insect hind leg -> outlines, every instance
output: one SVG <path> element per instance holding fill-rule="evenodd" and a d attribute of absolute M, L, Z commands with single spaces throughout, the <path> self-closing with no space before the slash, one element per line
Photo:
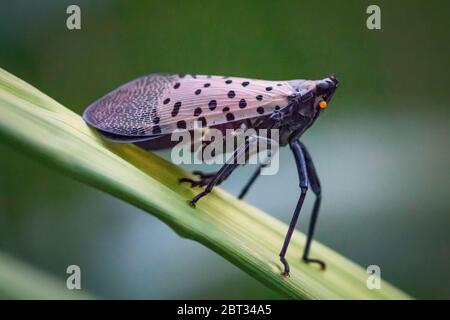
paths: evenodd
<path fill-rule="evenodd" d="M 208 185 L 209 182 L 216 176 L 218 172 L 210 173 L 204 173 L 200 171 L 193 171 L 192 174 L 198 177 L 198 181 L 190 178 L 180 178 L 178 181 L 181 183 L 190 183 L 192 188 L 193 187 L 198 187 L 198 186 L 202 187 Z"/>
<path fill-rule="evenodd" d="M 214 187 L 222 182 L 229 177 L 229 176 L 239 164 L 239 160 L 246 156 L 250 148 L 250 143 L 247 139 L 243 144 L 236 148 L 233 154 L 229 159 L 213 177 L 211 178 L 206 187 L 205 190 L 195 196 L 189 203 L 193 207 L 195 207 L 197 202 L 203 197 L 210 193 Z M 257 141 L 259 137 L 251 137 Z"/>
<path fill-rule="evenodd" d="M 194 207 L 195 208 L 197 202 L 203 197 L 210 193 L 214 187 L 222 182 L 230 175 L 232 171 L 236 168 L 237 164 L 231 163 L 227 163 L 222 166 L 222 167 L 209 181 L 205 189 L 205 190 L 198 194 L 189 202 L 190 206 Z"/>

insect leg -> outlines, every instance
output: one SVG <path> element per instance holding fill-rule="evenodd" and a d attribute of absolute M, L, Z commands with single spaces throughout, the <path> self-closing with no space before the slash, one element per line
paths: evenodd
<path fill-rule="evenodd" d="M 285 256 L 290 240 L 295 229 L 296 224 L 304 201 L 308 188 L 308 177 L 307 173 L 305 157 L 299 141 L 295 140 L 290 142 L 290 146 L 295 158 L 297 168 L 299 177 L 299 184 L 301 191 L 299 199 L 292 218 L 281 250 L 279 255 L 280 259 L 284 266 L 284 270 L 283 275 L 288 276 L 290 271 L 288 262 L 285 258 Z"/>
<path fill-rule="evenodd" d="M 234 163 L 225 163 L 221 168 L 206 186 L 205 190 L 195 196 L 189 203 L 192 207 L 196 207 L 196 202 L 211 192 L 214 186 L 225 180 L 238 164 Z M 233 158 L 234 160 L 234 155 Z"/>
<path fill-rule="evenodd" d="M 262 168 L 263 168 L 268 165 L 266 164 L 260 164 L 257 169 L 253 174 L 250 179 L 246 184 L 240 193 L 238 197 L 239 199 L 243 199 L 244 197 L 247 193 L 250 188 L 256 180 L 261 173 Z"/>
<path fill-rule="evenodd" d="M 218 172 L 206 173 L 205 173 L 201 171 L 195 170 L 197 171 L 193 171 L 192 174 L 197 176 L 202 179 L 214 177 L 217 173 Z"/>
<path fill-rule="evenodd" d="M 305 157 L 308 176 L 311 188 L 316 197 L 314 204 L 307 235 L 307 239 L 302 258 L 304 262 L 311 263 L 316 263 L 320 265 L 321 269 L 325 270 L 326 265 L 323 261 L 315 259 L 310 259 L 309 256 L 310 248 L 318 215 L 321 202 L 321 187 L 320 183 L 314 164 L 310 155 L 307 149 L 304 144 L 300 142 Z"/>
<path fill-rule="evenodd" d="M 209 173 L 204 173 L 200 171 L 193 171 L 192 173 L 193 175 L 198 176 L 199 180 L 194 180 L 190 178 L 180 178 L 178 181 L 181 183 L 190 183 L 191 187 L 195 187 L 199 186 L 201 187 L 205 186 L 216 176 L 217 172 Z"/>
<path fill-rule="evenodd" d="M 238 147 L 230 158 L 215 175 L 209 182 L 206 187 L 204 191 L 195 196 L 190 203 L 191 206 L 195 207 L 196 202 L 204 196 L 211 192 L 214 186 L 224 181 L 239 164 L 238 158 L 239 160 L 242 157 L 247 157 L 252 143 L 265 138 L 257 136 L 250 136 L 248 140 L 247 140 Z"/>
<path fill-rule="evenodd" d="M 267 141 L 270 146 L 276 146 L 277 148 L 274 150 L 270 150 L 269 154 L 268 154 L 266 159 L 262 163 L 258 165 L 258 167 L 253 174 L 240 193 L 238 197 L 239 199 L 243 199 L 253 184 L 260 175 L 262 171 L 262 169 L 268 166 L 270 162 L 270 159 L 278 149 L 278 145 L 276 142 L 270 139 L 259 137 L 259 139 L 263 139 Z"/>

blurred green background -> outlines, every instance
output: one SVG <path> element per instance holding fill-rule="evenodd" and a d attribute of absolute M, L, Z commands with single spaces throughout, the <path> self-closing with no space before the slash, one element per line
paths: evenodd
<path fill-rule="evenodd" d="M 382 277 L 417 298 L 450 298 L 450 184 L 449 35 L 449 1 L 147 1 L 30 1 L 3 2 L 0 6 L 0 66 L 23 79 L 80 114 L 89 103 L 121 84 L 140 75 L 156 72 L 234 75 L 266 79 L 319 79 L 336 72 L 341 84 L 330 107 L 304 138 L 315 160 L 322 182 L 324 199 L 316 235 L 318 240 L 365 267 L 374 264 L 381 266 Z M 0 141 L 0 252 L 7 253 L 65 282 L 67 266 L 75 263 L 82 268 L 82 290 L 103 298 L 281 298 L 222 258 L 194 242 L 182 239 L 158 220 L 129 205 L 66 177 L 15 149 L 13 145 Z M 288 223 L 297 200 L 298 188 L 295 165 L 289 150 L 282 150 L 280 174 L 261 177 L 246 200 Z M 366 6 L 375 3 L 381 7 L 382 29 L 374 32 L 366 28 Z M 82 30 L 70 31 L 66 28 L 66 8 L 70 3 L 81 6 Z M 253 168 L 243 168 L 225 183 L 224 188 L 236 194 Z M 300 229 L 305 231 L 313 198 L 311 194 L 300 220 Z"/>

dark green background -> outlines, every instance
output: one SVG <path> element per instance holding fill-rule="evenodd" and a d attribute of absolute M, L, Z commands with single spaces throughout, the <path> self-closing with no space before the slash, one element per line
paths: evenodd
<path fill-rule="evenodd" d="M 80 114 L 89 103 L 126 81 L 146 73 L 161 72 L 233 75 L 266 79 L 322 78 L 334 72 L 342 83 L 327 111 L 304 138 L 313 155 L 322 180 L 324 201 L 317 231 L 317 239 L 362 265 L 378 264 L 383 277 L 417 298 L 450 298 L 450 228 L 449 73 L 449 1 L 260 1 L 13 1 L 0 4 L 0 65 Z M 225 260 L 196 243 L 181 239 L 156 219 L 107 195 L 69 179 L 2 142 L 0 150 L 0 249 L 65 280 L 67 264 L 81 265 L 83 288 L 97 296 L 111 298 L 278 298 L 277 294 L 264 287 Z M 262 177 L 248 197 L 248 201 L 287 222 L 295 205 L 298 193 L 295 165 L 288 149 L 281 153 L 282 168 L 277 176 Z M 78 3 L 82 12 L 82 31 L 69 31 L 66 27 L 66 6 Z M 370 3 L 381 6 L 382 30 L 372 31 L 366 28 L 366 8 Z M 244 168 L 223 186 L 234 193 L 238 192 L 251 168 Z M 305 230 L 312 198 L 300 220 L 301 229 Z"/>

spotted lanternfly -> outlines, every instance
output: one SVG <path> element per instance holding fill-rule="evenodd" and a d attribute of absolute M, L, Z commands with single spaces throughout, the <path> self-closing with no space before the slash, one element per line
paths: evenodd
<path fill-rule="evenodd" d="M 319 260 L 308 258 L 321 199 L 321 187 L 310 155 L 305 146 L 300 140 L 301 135 L 311 126 L 329 102 L 338 84 L 337 79 L 333 76 L 318 81 L 308 80 L 272 81 L 233 77 L 194 75 L 175 75 L 153 74 L 133 80 L 112 91 L 89 106 L 83 114 L 85 121 L 100 131 L 104 137 L 115 142 L 134 143 L 148 150 L 163 149 L 173 146 L 169 135 L 176 130 L 194 130 L 194 121 L 207 128 L 240 128 L 244 126 L 256 129 L 279 129 L 280 146 L 289 145 L 295 157 L 300 183 L 301 193 L 279 256 L 284 268 L 283 275 L 289 275 L 289 267 L 285 255 L 309 185 L 316 196 L 302 261 L 316 263 L 325 270 L 325 263 Z M 193 186 L 206 186 L 205 190 L 193 198 L 189 203 L 194 207 L 198 200 L 209 193 L 214 187 L 224 181 L 238 165 L 234 161 L 228 162 L 216 173 L 208 174 L 193 172 L 198 176 L 198 180 L 182 178 L 180 182 L 189 182 Z M 261 163 L 238 197 L 243 198 L 265 165 Z"/>

